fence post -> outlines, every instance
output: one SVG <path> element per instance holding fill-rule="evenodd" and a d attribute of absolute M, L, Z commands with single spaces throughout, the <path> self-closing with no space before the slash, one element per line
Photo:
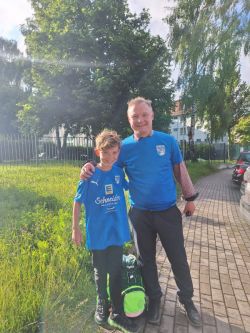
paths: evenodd
<path fill-rule="evenodd" d="M 38 157 L 37 142 L 37 137 L 35 133 L 34 135 L 34 137 L 35 141 L 34 139 L 35 145 L 35 156 L 36 166 L 38 166 Z"/>

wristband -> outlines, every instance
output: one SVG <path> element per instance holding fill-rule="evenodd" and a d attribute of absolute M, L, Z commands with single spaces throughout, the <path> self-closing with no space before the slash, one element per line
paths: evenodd
<path fill-rule="evenodd" d="M 190 197 L 186 198 L 183 199 L 188 202 L 190 201 L 193 201 L 198 197 L 199 193 L 198 191 L 197 193 Z"/>

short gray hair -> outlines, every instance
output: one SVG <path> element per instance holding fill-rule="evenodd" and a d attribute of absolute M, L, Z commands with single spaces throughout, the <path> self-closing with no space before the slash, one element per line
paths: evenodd
<path fill-rule="evenodd" d="M 146 104 L 152 109 L 152 101 L 148 99 L 144 99 L 146 98 L 139 96 L 137 97 L 132 99 L 128 101 L 127 106 L 128 104 L 128 109 L 131 106 L 136 105 L 141 103 L 145 103 Z"/>

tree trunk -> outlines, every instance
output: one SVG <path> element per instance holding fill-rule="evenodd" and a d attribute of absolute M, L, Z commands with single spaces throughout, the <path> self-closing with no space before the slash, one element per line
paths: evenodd
<path fill-rule="evenodd" d="M 231 154 L 232 140 L 231 132 L 231 128 L 228 128 L 228 132 L 227 130 L 228 136 L 228 159 L 231 160 L 232 158 Z"/>
<path fill-rule="evenodd" d="M 62 149 L 65 151 L 67 147 L 67 138 L 69 133 L 68 129 L 65 129 L 65 131 L 63 137 L 63 142 Z"/>
<path fill-rule="evenodd" d="M 61 140 L 59 130 L 59 126 L 57 126 L 56 129 L 56 138 L 57 154 L 57 159 L 59 159 L 60 161 L 61 157 Z"/>
<path fill-rule="evenodd" d="M 67 157 L 66 153 L 67 149 L 67 138 L 69 133 L 68 129 L 65 129 L 63 137 L 63 141 L 61 153 L 64 159 L 65 158 Z"/>

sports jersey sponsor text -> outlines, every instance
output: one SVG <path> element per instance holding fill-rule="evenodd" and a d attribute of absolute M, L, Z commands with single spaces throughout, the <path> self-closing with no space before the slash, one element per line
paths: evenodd
<path fill-rule="evenodd" d="M 101 197 L 97 197 L 95 201 L 95 203 L 99 205 L 99 204 L 103 205 L 104 204 L 115 203 L 119 201 L 120 200 L 120 196 L 118 195 L 114 195 L 116 196 L 108 197 L 104 197 L 104 195 L 101 199 Z"/>

